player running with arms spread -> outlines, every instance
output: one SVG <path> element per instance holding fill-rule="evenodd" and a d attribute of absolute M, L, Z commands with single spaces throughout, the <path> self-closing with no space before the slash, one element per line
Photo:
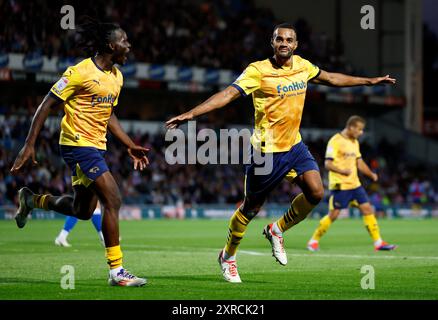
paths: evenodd
<path fill-rule="evenodd" d="M 71 170 L 74 195 L 53 196 L 49 194 L 35 194 L 26 187 L 19 190 L 19 207 L 15 218 L 19 228 L 23 228 L 32 209 L 52 210 L 62 214 L 84 220 L 90 219 L 99 199 L 103 209 L 102 230 L 105 242 L 107 262 L 110 268 L 108 281 L 110 285 L 131 286 L 141 286 L 146 283 L 146 279 L 136 277 L 122 267 L 122 253 L 119 242 L 119 211 L 122 201 L 118 186 L 109 170 L 104 158 L 106 147 L 106 138 L 107 128 L 125 146 L 134 163 L 134 169 L 144 170 L 149 163 L 145 154 L 149 149 L 135 145 L 123 130 L 114 112 L 123 83 L 123 76 L 114 64 L 124 65 L 131 46 L 124 31 L 117 24 L 103 23 L 90 19 L 82 27 L 80 33 L 90 57 L 67 69 L 60 80 L 53 86 L 36 111 L 24 146 L 19 153 L 11 170 L 16 175 L 30 158 L 35 165 L 35 143 L 39 133 L 51 110 L 63 105 L 65 113 L 61 123 L 61 132 L 59 140 L 61 155 Z"/>
<path fill-rule="evenodd" d="M 253 161 L 245 167 L 245 195 L 243 203 L 230 218 L 228 237 L 224 249 L 220 251 L 218 259 L 224 279 L 230 282 L 241 282 L 236 263 L 236 255 L 237 249 L 249 223 L 258 213 L 269 193 L 285 178 L 298 184 L 303 192 L 294 198 L 288 211 L 277 221 L 266 226 L 262 231 L 272 246 L 273 255 L 280 264 L 287 265 L 287 258 L 283 245 L 283 233 L 304 219 L 321 200 L 324 192 L 318 165 L 302 140 L 299 131 L 304 105 L 307 86 L 308 82 L 339 87 L 396 83 L 389 76 L 374 78 L 355 77 L 337 73 L 326 72 L 294 53 L 298 46 L 297 34 L 292 25 L 285 23 L 274 28 L 271 44 L 275 55 L 268 59 L 251 63 L 234 83 L 189 111 L 166 122 L 168 128 L 172 129 L 185 122 L 224 106 L 241 96 L 252 95 L 255 112 L 255 128 L 251 141 L 254 150 L 272 155 L 273 169 L 269 174 L 261 175 L 255 174 L 256 165 Z"/>

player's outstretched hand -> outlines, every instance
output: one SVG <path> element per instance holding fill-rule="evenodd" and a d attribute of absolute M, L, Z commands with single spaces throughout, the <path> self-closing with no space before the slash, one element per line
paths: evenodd
<path fill-rule="evenodd" d="M 371 83 L 370 85 L 390 84 L 396 84 L 396 79 L 392 78 L 388 75 L 387 75 L 383 77 L 379 77 L 373 78 L 371 79 Z"/>
<path fill-rule="evenodd" d="M 37 165 L 38 164 L 36 160 L 35 159 L 35 151 L 34 147 L 26 144 L 20 151 L 10 171 L 13 174 L 17 174 L 18 172 L 27 161 L 30 157 L 32 159 L 32 163 L 33 165 Z"/>
<path fill-rule="evenodd" d="M 148 164 L 149 166 L 149 161 L 146 155 L 146 152 L 150 150 L 150 149 L 136 145 L 127 149 L 129 155 L 132 159 L 134 163 L 134 170 L 140 169 L 139 170 L 141 171 L 145 169 Z"/>
<path fill-rule="evenodd" d="M 178 127 L 181 124 L 188 121 L 193 119 L 194 118 L 192 114 L 190 113 L 185 113 L 178 116 L 174 117 L 166 122 L 166 125 L 167 129 L 174 129 Z"/>

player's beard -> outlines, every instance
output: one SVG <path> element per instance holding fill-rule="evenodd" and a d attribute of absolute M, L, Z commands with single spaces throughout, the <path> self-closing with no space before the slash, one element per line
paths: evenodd
<path fill-rule="evenodd" d="M 124 53 L 120 53 L 120 54 L 114 57 L 113 60 L 116 63 L 120 65 L 124 65 L 126 63 L 127 59 L 127 55 Z"/>
<path fill-rule="evenodd" d="M 288 59 L 293 55 L 293 51 L 291 50 L 286 51 L 288 52 L 278 50 L 277 55 L 279 57 L 283 59 Z"/>

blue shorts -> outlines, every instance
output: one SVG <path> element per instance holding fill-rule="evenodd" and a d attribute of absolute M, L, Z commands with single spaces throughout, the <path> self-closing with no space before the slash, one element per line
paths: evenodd
<path fill-rule="evenodd" d="M 272 170 L 270 173 L 262 174 L 257 174 L 256 170 L 264 166 L 264 164 L 256 164 L 254 160 L 254 151 L 252 146 L 250 150 L 250 164 L 245 165 L 245 196 L 265 197 L 285 178 L 292 181 L 297 177 L 308 171 L 314 170 L 319 172 L 319 168 L 314 158 L 309 151 L 307 146 L 302 141 L 294 146 L 288 152 L 279 152 L 268 154 L 272 156 Z"/>
<path fill-rule="evenodd" d="M 338 209 L 344 209 L 349 207 L 350 203 L 354 205 L 359 205 L 364 203 L 369 202 L 369 199 L 364 188 L 361 186 L 357 188 L 350 190 L 332 190 L 329 201 L 329 210 Z"/>
<path fill-rule="evenodd" d="M 106 151 L 91 147 L 80 147 L 60 145 L 60 153 L 64 160 L 72 171 L 72 186 L 82 184 L 87 187 L 97 179 L 101 175 L 109 170 L 104 158 Z"/>

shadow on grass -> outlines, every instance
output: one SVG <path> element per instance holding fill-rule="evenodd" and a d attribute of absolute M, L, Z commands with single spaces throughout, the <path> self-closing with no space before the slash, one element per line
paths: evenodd
<path fill-rule="evenodd" d="M 26 278 L 0 278 L 0 286 L 3 285 L 13 284 L 22 285 L 26 285 L 30 284 L 35 285 L 48 285 L 55 286 L 60 288 L 60 280 L 49 280 L 30 278 Z M 107 281 L 106 277 L 101 279 L 96 279 L 92 280 L 80 281 L 76 280 L 76 286 L 85 287 L 99 287 L 103 285 L 107 285 Z"/>
<path fill-rule="evenodd" d="M 58 281 L 52 281 L 40 279 L 20 278 L 0 278 L 0 285 L 3 284 L 14 284 L 12 283 L 21 284 L 55 284 L 59 285 L 60 282 Z"/>
<path fill-rule="evenodd" d="M 223 280 L 221 276 L 205 275 L 200 275 L 196 276 L 186 275 L 177 276 L 173 275 L 168 275 L 170 276 L 157 276 L 151 277 L 152 281 L 157 279 L 170 280 L 184 281 L 188 281 L 193 282 L 191 281 L 206 282 L 212 282 L 210 283 L 215 284 L 228 283 L 224 280 Z M 265 284 L 270 282 L 264 281 L 247 280 L 243 280 L 242 279 L 243 283 L 254 284 Z"/>

